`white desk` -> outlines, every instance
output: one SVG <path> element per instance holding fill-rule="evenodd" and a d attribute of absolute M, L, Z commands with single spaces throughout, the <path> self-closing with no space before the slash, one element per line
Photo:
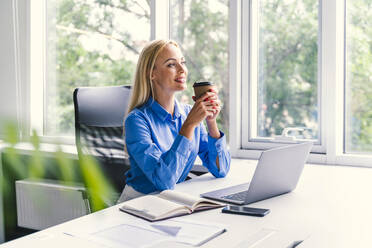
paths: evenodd
<path fill-rule="evenodd" d="M 226 214 L 222 214 L 220 209 L 205 211 L 182 217 L 188 219 L 206 222 L 210 221 L 224 224 L 228 231 L 203 245 L 203 247 L 235 247 L 250 236 L 263 228 L 272 228 L 280 231 L 271 243 L 275 242 L 272 247 L 279 247 L 279 243 L 298 239 L 306 235 L 310 235 L 299 247 L 338 247 L 372 247 L 372 215 L 371 211 L 372 203 L 372 169 L 332 166 L 306 165 L 299 184 L 294 192 L 252 204 L 253 207 L 271 208 L 271 213 L 264 218 Z M 92 229 L 97 226 L 116 221 L 129 220 L 134 217 L 118 210 L 118 205 L 103 210 L 4 244 L 0 247 L 88 247 L 101 247 L 90 242 L 63 234 L 64 231 Z M 177 185 L 176 190 L 198 195 L 203 192 L 245 182 L 253 173 L 257 161 L 239 160 L 234 159 L 230 173 L 225 179 L 215 179 L 208 174 Z M 184 247 L 184 245 L 173 245 L 169 247 Z M 269 245 L 256 247 L 271 247 Z"/>

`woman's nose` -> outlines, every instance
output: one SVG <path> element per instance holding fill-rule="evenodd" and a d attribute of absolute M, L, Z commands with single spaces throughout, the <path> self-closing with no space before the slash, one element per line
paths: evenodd
<path fill-rule="evenodd" d="M 186 66 L 180 63 L 178 63 L 178 70 L 184 72 L 186 71 Z"/>

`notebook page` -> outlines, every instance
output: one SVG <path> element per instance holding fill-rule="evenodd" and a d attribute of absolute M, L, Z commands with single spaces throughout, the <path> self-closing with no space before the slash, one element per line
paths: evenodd
<path fill-rule="evenodd" d="M 140 197 L 126 202 L 122 205 L 121 209 L 125 210 L 125 209 L 143 216 L 148 216 L 154 219 L 159 218 L 166 215 L 170 213 L 176 212 L 184 207 L 178 204 L 171 201 L 166 200 L 156 196 L 150 195 L 145 195 L 147 196 Z"/>
<path fill-rule="evenodd" d="M 199 202 L 202 199 L 198 197 L 195 197 L 191 195 L 184 193 L 172 190 L 163 190 L 159 195 L 159 197 L 184 205 L 190 208 L 191 209 L 195 203 Z"/>

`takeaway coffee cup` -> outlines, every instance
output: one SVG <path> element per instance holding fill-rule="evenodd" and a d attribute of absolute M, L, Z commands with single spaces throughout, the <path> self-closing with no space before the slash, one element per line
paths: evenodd
<path fill-rule="evenodd" d="M 203 82 L 195 82 L 193 85 L 195 95 L 196 99 L 197 99 L 205 93 L 210 89 L 215 88 L 215 86 L 212 82 L 208 82 L 207 81 Z"/>

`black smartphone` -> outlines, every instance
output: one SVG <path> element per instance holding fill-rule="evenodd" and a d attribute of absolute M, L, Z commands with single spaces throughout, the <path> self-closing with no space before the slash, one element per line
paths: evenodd
<path fill-rule="evenodd" d="M 222 213 L 226 213 L 237 214 L 255 216 L 262 217 L 270 213 L 270 210 L 268 209 L 259 208 L 255 208 L 244 206 L 240 206 L 228 205 L 222 209 Z"/>

